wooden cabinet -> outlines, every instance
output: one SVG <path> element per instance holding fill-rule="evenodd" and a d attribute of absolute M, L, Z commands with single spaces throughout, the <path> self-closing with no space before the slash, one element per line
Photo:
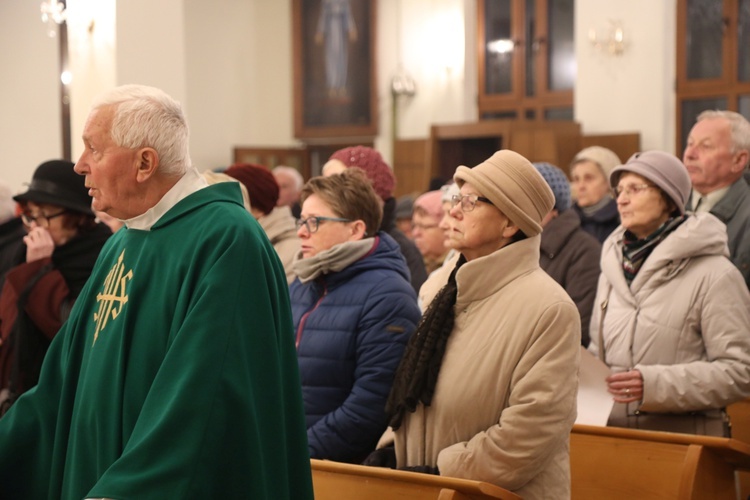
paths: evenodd
<path fill-rule="evenodd" d="M 576 70 L 574 47 L 574 0 L 477 0 L 478 106 L 481 120 L 505 118 L 520 120 L 573 120 L 573 90 Z"/>

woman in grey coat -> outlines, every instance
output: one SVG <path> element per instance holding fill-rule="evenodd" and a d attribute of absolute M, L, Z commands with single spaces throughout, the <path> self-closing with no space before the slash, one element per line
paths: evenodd
<path fill-rule="evenodd" d="M 728 259 L 727 237 L 724 225 L 712 215 L 685 213 L 683 208 L 690 191 L 690 180 L 684 165 L 675 157 L 667 153 L 652 151 L 637 154 L 611 172 L 610 181 L 617 194 L 617 201 L 622 223 L 604 243 L 601 261 L 602 270 L 591 325 L 591 351 L 613 369 L 607 383 L 615 403 L 608 425 L 654 430 L 728 436 L 729 428 L 724 407 L 750 396 L 750 295 L 740 273 Z"/>

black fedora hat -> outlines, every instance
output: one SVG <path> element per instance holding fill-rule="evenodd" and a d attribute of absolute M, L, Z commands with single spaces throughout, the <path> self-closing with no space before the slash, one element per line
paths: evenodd
<path fill-rule="evenodd" d="M 74 163 L 63 160 L 49 160 L 38 166 L 33 175 L 32 180 L 27 191 L 13 197 L 14 200 L 20 202 L 31 202 L 55 205 L 74 211 L 86 214 L 93 215 L 91 204 L 92 199 L 88 194 L 88 190 L 85 186 L 85 178 L 73 171 Z"/>

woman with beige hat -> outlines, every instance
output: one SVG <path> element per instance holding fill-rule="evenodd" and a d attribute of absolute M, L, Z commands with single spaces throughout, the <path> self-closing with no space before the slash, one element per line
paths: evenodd
<path fill-rule="evenodd" d="M 570 167 L 572 190 L 576 199 L 573 207 L 581 220 L 581 228 L 598 239 L 600 243 L 618 226 L 620 221 L 616 202 L 613 197 L 609 184 L 609 175 L 612 170 L 621 164 L 620 158 L 612 151 L 600 146 L 590 146 L 577 153 L 572 162 Z"/>
<path fill-rule="evenodd" d="M 633 155 L 627 163 L 612 170 L 610 181 L 616 193 L 622 224 L 603 244 L 600 276 L 591 325 L 590 351 L 612 368 L 613 374 L 606 379 L 615 404 L 608 422 L 612 426 L 709 435 L 729 435 L 724 408 L 729 404 L 750 396 L 750 296 L 742 276 L 729 259 L 725 226 L 709 213 L 685 213 L 684 206 L 692 188 L 688 172 L 680 160 L 668 153 L 650 151 Z"/>
<path fill-rule="evenodd" d="M 473 168 L 459 166 L 454 177 L 461 191 L 452 198 L 448 245 L 459 253 L 454 265 L 446 265 L 434 272 L 422 288 L 421 295 L 429 305 L 399 367 L 387 405 L 395 435 L 395 461 L 397 467 L 493 483 L 529 498 L 569 498 L 570 482 L 568 436 L 576 415 L 577 378 L 581 320 L 574 304 L 562 288 L 539 267 L 541 220 L 554 206 L 554 196 L 546 182 L 525 157 L 504 149 Z"/>

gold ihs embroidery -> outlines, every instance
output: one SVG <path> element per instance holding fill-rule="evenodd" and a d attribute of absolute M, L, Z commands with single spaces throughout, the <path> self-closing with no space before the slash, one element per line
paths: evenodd
<path fill-rule="evenodd" d="M 98 303 L 98 310 L 94 315 L 94 320 L 96 323 L 96 328 L 92 345 L 96 341 L 99 334 L 106 326 L 109 319 L 116 319 L 124 306 L 128 302 L 127 287 L 128 281 L 133 278 L 133 274 L 132 269 L 125 274 L 123 260 L 125 251 L 123 251 L 118 258 L 117 262 L 106 276 L 102 292 L 97 294 L 96 299 Z"/>

